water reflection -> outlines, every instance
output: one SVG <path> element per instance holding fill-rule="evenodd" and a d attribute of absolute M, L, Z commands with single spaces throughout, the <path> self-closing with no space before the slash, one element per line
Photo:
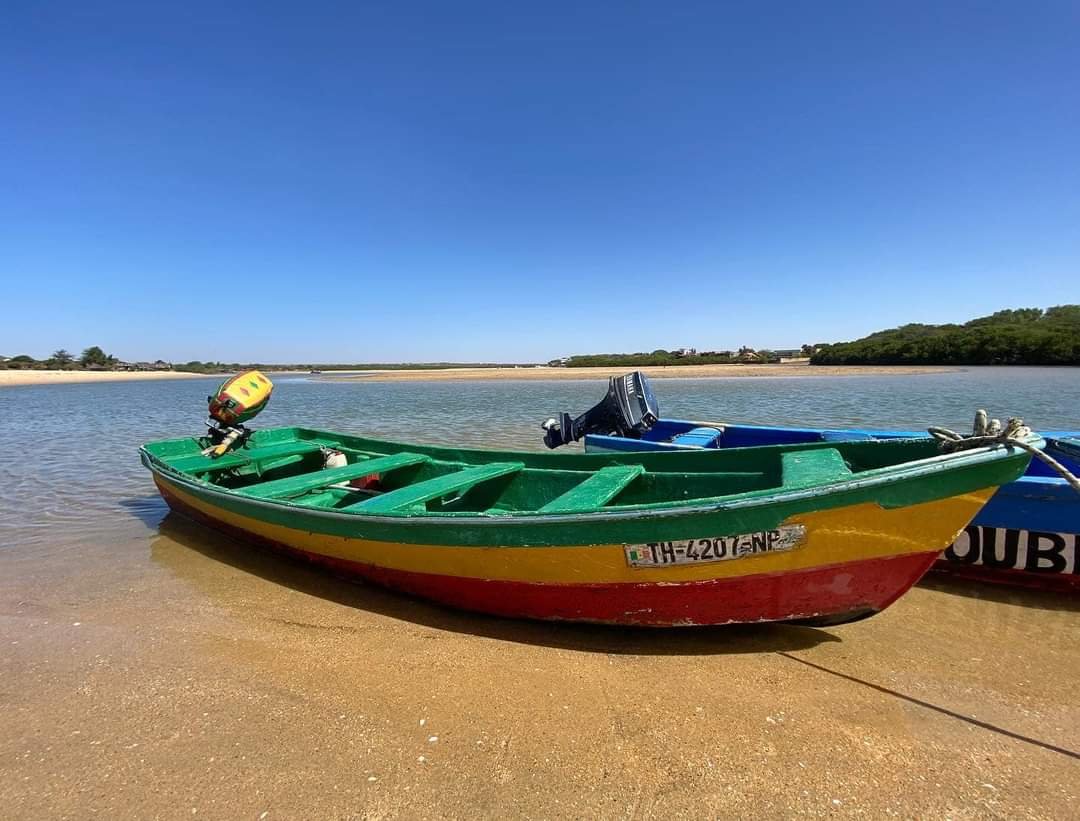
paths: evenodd
<path fill-rule="evenodd" d="M 120 500 L 119 506 L 131 516 L 145 524 L 152 531 L 157 532 L 162 521 L 169 513 L 169 507 L 158 493 L 152 495 Z"/>
<path fill-rule="evenodd" d="M 205 595 L 225 606 L 241 606 L 219 570 L 222 564 L 278 586 L 352 608 L 437 629 L 520 643 L 619 655 L 721 655 L 804 649 L 842 640 L 826 631 L 807 627 L 769 624 L 663 629 L 634 628 L 536 622 L 500 618 L 451 609 L 372 586 L 335 578 L 322 568 L 313 568 L 297 560 L 239 542 L 171 512 L 160 524 L 159 534 L 151 540 L 151 559 L 197 587 Z M 272 614 L 261 612 L 259 618 L 273 618 Z M 246 599 L 242 606 L 259 606 Z"/>

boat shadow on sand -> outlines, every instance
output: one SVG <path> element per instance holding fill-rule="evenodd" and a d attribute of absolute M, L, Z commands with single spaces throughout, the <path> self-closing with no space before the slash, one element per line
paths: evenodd
<path fill-rule="evenodd" d="M 951 595 L 1026 608 L 1050 611 L 1080 612 L 1080 597 L 1069 593 L 989 583 L 981 580 L 953 576 L 946 572 L 932 572 L 921 579 L 917 586 Z"/>
<path fill-rule="evenodd" d="M 525 644 L 622 655 L 722 655 L 805 650 L 827 642 L 838 642 L 842 639 L 826 630 L 803 626 L 770 623 L 664 629 L 518 620 L 460 611 L 367 584 L 336 577 L 324 569 L 308 565 L 300 560 L 249 545 L 170 512 L 157 525 L 158 534 L 151 542 L 151 559 L 204 589 L 211 586 L 213 573 L 200 563 L 191 563 L 191 552 L 281 586 L 340 605 L 437 629 Z"/>

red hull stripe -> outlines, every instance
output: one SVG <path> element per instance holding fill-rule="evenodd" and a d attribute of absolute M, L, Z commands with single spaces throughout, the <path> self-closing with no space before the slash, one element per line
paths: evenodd
<path fill-rule="evenodd" d="M 792 620 L 885 609 L 919 580 L 938 556 L 937 552 L 874 559 L 780 574 L 763 574 L 726 579 L 670 584 L 549 584 L 477 579 L 402 571 L 315 554 L 257 536 L 189 507 L 162 487 L 163 496 L 173 509 L 241 540 L 260 544 L 323 566 L 340 575 L 362 580 L 458 608 L 502 616 L 656 626 Z"/>

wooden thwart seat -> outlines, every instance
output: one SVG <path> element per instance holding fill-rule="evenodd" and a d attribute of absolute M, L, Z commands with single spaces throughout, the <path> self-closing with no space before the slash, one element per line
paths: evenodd
<path fill-rule="evenodd" d="M 782 486 L 805 486 L 834 481 L 852 476 L 852 472 L 837 449 L 833 448 L 824 448 L 786 453 L 782 455 Z"/>
<path fill-rule="evenodd" d="M 276 499 L 299 495 L 307 492 L 372 474 L 380 474 L 430 461 L 430 457 L 419 454 L 405 452 L 386 456 L 373 458 L 336 468 L 323 469 L 310 473 L 265 482 L 240 489 L 237 493 L 258 498 Z"/>
<path fill-rule="evenodd" d="M 480 483 L 520 471 L 525 467 L 520 461 L 478 465 L 413 484 L 361 501 L 340 509 L 358 513 L 384 513 L 409 509 L 426 503 L 434 499 L 467 490 Z"/>
<path fill-rule="evenodd" d="M 540 508 L 539 513 L 564 513 L 585 512 L 601 507 L 620 493 L 633 481 L 645 471 L 641 465 L 621 465 L 601 468 L 586 479 Z"/>
<path fill-rule="evenodd" d="M 198 454 L 164 459 L 164 461 L 176 470 L 196 474 L 239 467 L 269 459 L 309 454 L 322 449 L 318 443 L 291 441 L 277 444 L 272 444 L 250 449 L 243 449 L 215 458 Z"/>

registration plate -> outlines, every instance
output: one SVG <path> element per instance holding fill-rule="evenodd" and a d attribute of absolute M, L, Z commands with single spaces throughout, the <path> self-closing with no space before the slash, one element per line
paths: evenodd
<path fill-rule="evenodd" d="M 648 567 L 695 564 L 738 559 L 761 554 L 789 551 L 801 545 L 805 538 L 806 528 L 802 525 L 786 525 L 776 529 L 729 536 L 636 544 L 628 544 L 624 546 L 627 563 L 633 567 Z"/>

